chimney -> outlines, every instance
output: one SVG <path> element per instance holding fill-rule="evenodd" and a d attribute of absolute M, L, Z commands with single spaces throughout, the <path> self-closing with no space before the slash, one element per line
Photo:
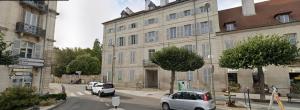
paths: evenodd
<path fill-rule="evenodd" d="M 125 12 L 129 14 L 129 15 L 134 13 L 130 8 L 126 7 L 125 10 Z"/>
<path fill-rule="evenodd" d="M 169 2 L 169 0 L 160 0 L 160 6 L 164 6 L 168 4 Z"/>
<path fill-rule="evenodd" d="M 151 0 L 145 0 L 145 10 L 149 10 L 149 5 L 151 2 Z"/>
<path fill-rule="evenodd" d="M 244 16 L 249 16 L 256 15 L 255 6 L 254 0 L 242 0 L 242 11 Z"/>

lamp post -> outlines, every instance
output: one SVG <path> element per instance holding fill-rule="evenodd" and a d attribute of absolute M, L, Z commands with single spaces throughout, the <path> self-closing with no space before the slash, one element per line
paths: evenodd
<path fill-rule="evenodd" d="M 209 61 L 211 70 L 210 73 L 211 74 L 210 81 L 211 86 L 210 84 L 210 90 L 213 96 L 214 102 L 215 103 L 216 103 L 215 100 L 215 96 L 214 81 L 214 66 L 212 62 L 212 51 L 211 36 L 210 32 L 211 30 L 211 25 L 210 21 L 209 12 L 210 5 L 211 4 L 207 3 L 205 5 L 207 17 L 208 21 L 207 20 L 208 26 L 208 32 L 209 48 L 209 57 L 210 63 Z"/>

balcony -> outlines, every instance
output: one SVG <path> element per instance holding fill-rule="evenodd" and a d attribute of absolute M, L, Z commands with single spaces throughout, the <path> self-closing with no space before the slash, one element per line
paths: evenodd
<path fill-rule="evenodd" d="M 143 60 L 143 66 L 146 67 L 158 67 L 158 65 L 154 64 L 152 61 L 148 60 Z"/>
<path fill-rule="evenodd" d="M 43 0 L 20 0 L 20 4 L 28 6 L 37 10 L 41 12 L 42 13 L 47 13 L 48 11 L 48 4 L 47 6 Z"/>
<path fill-rule="evenodd" d="M 26 58 L 19 58 L 18 62 L 19 60 L 19 65 L 26 66 L 41 67 L 45 66 L 44 65 L 44 60 L 40 59 Z"/>
<path fill-rule="evenodd" d="M 39 27 L 26 24 L 22 22 L 18 22 L 16 25 L 16 32 L 18 33 L 22 33 L 30 35 L 37 37 L 45 37 L 46 31 L 43 29 Z"/>

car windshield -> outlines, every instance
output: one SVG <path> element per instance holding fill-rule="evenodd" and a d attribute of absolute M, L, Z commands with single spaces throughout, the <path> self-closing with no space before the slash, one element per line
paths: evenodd
<path fill-rule="evenodd" d="M 103 87 L 106 88 L 114 88 L 113 84 L 104 84 Z"/>

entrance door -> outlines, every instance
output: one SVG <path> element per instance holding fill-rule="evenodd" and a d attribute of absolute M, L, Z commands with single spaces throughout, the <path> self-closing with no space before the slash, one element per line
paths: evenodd
<path fill-rule="evenodd" d="M 300 90 L 300 85 L 299 87 L 300 83 L 300 73 L 289 73 L 290 81 L 290 92 L 293 93 L 298 93 Z"/>
<path fill-rule="evenodd" d="M 146 83 L 146 88 L 158 88 L 158 71 L 156 70 L 146 70 L 146 76 L 145 74 L 146 78 L 145 79 L 147 80 L 145 81 Z"/>

